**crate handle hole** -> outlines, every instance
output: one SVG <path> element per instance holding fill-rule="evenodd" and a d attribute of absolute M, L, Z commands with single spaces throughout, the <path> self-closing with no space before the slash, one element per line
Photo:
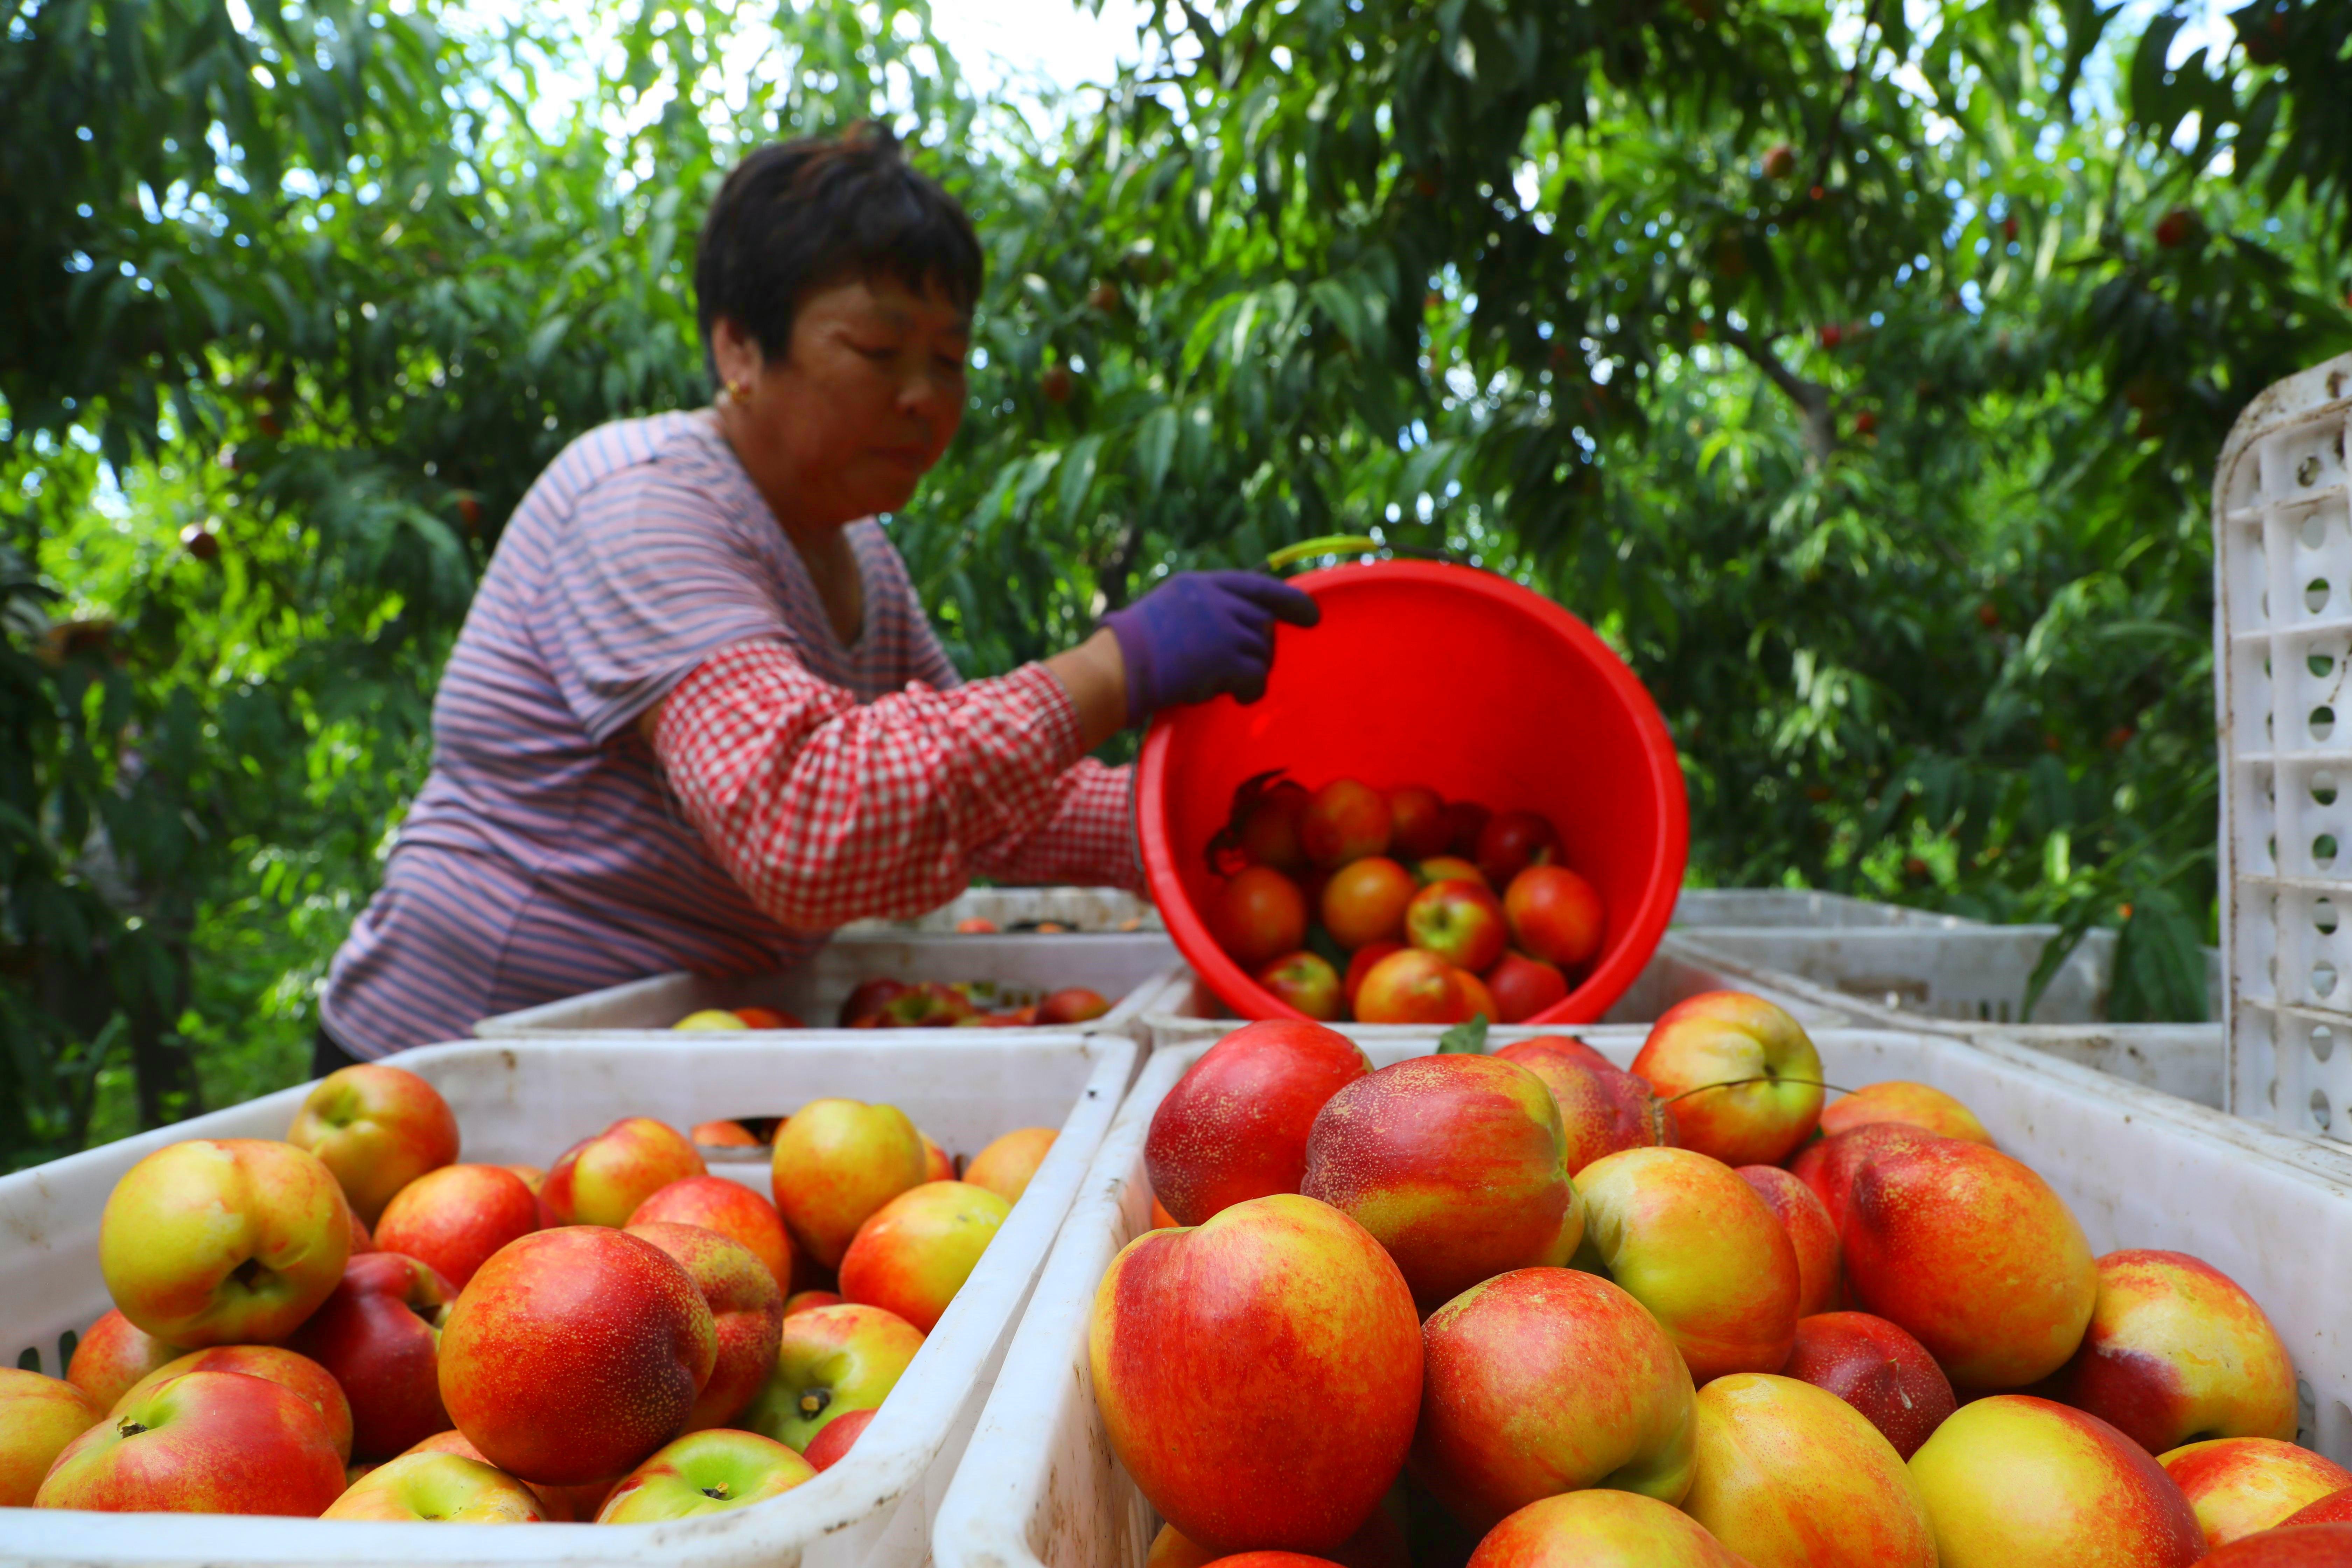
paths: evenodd
<path fill-rule="evenodd" d="M 2307 584 L 2305 592 L 2305 601 L 2307 610 L 2315 614 L 2325 607 L 2330 595 L 2331 586 L 2327 579 L 2315 577 Z"/>
<path fill-rule="evenodd" d="M 2331 1058 L 2333 1048 L 2332 1027 L 2320 1024 L 2312 1029 L 2309 1040 L 2310 1048 L 2315 1058 L 2323 1064 Z"/>
<path fill-rule="evenodd" d="M 2314 1123 L 2320 1131 L 2325 1132 L 2330 1131 L 2332 1124 L 2332 1111 L 2325 1090 L 2313 1089 L 2308 1103 L 2308 1110 Z"/>
<path fill-rule="evenodd" d="M 2329 655 L 2314 653 L 2306 657 L 2306 665 L 2309 671 L 2315 677 L 2324 678 L 2330 674 L 2335 665 L 2335 659 Z"/>
<path fill-rule="evenodd" d="M 2314 512 L 2304 519 L 2299 526 L 2299 536 L 2305 548 L 2315 551 L 2324 544 L 2326 534 L 2326 521 L 2319 513 Z"/>
<path fill-rule="evenodd" d="M 2313 709 L 2307 717 L 2307 726 L 2311 738 L 2316 742 L 2326 742 L 2332 735 L 2334 721 L 2333 708 L 2325 704 Z"/>
<path fill-rule="evenodd" d="M 2322 834 L 2313 839 L 2312 853 L 2314 863 L 2321 869 L 2330 868 L 2336 855 L 2336 841 L 2333 835 Z"/>
<path fill-rule="evenodd" d="M 16 1364 L 20 1370 L 36 1373 L 40 1373 L 40 1356 L 37 1347 L 26 1347 L 18 1355 Z"/>
<path fill-rule="evenodd" d="M 2321 460 L 2315 453 L 2304 458 L 2297 467 L 2295 475 L 2298 485 L 2307 488 L 2315 482 L 2321 470 Z"/>
<path fill-rule="evenodd" d="M 2330 771 L 2321 771 L 2313 776 L 2310 787 L 2311 797 L 2317 804 L 2323 806 L 2334 805 L 2337 795 L 2337 786 L 2335 775 Z"/>
<path fill-rule="evenodd" d="M 2338 977 L 2336 966 L 2324 960 L 2314 964 L 2310 973 L 2310 979 L 2315 994 L 2323 999 L 2332 994 Z"/>
<path fill-rule="evenodd" d="M 2313 910 L 2313 922 L 2316 930 L 2324 935 L 2332 935 L 2337 928 L 2338 919 L 2331 900 L 2323 897 L 2315 901 Z"/>

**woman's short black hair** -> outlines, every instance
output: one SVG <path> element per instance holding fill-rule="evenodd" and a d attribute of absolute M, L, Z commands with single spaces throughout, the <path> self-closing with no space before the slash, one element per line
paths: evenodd
<path fill-rule="evenodd" d="M 897 137 L 885 126 L 861 121 L 835 136 L 804 138 L 761 148 L 742 159 L 725 179 L 704 221 L 695 270 L 698 328 L 714 385 L 719 378 L 709 345 L 717 321 L 730 318 L 773 360 L 787 354 L 796 311 L 808 292 L 855 277 L 887 276 L 919 292 L 935 286 L 969 313 L 982 290 L 984 258 L 971 219 L 952 195 L 907 162 Z"/>

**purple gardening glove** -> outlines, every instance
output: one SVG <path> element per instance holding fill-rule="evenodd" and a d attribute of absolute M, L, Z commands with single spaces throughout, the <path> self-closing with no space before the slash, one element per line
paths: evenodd
<path fill-rule="evenodd" d="M 1209 571 L 1175 574 L 1135 604 L 1108 615 L 1101 623 L 1117 637 L 1125 666 L 1129 724 L 1139 723 L 1161 707 L 1199 702 L 1220 694 L 1232 694 L 1245 704 L 1262 697 L 1272 656 L 1275 620 L 1309 627 L 1319 621 L 1319 606 L 1310 595 L 1269 575 L 1249 571 Z"/>

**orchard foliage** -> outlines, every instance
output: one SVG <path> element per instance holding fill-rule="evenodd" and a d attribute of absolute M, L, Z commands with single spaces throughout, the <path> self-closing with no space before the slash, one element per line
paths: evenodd
<path fill-rule="evenodd" d="M 2174 18 L 2129 41 L 2092 5 L 1955 5 L 1915 32 L 1897 5 L 1717 5 L 1553 6 L 1304 1 L 1162 12 L 1184 47 L 1161 52 L 1050 152 L 1060 181 L 1012 184 L 1015 208 L 989 215 L 1003 278 L 982 336 L 1007 394 L 902 530 L 943 614 L 985 662 L 1039 650 L 1164 567 L 1254 556 L 1278 540 L 1349 532 L 1449 551 L 1529 578 L 1604 629 L 1656 692 L 1685 747 L 1701 879 L 1837 887 L 1998 918 L 2124 926 L 2116 1017 L 2203 1016 L 2200 937 L 2211 931 L 2213 803 L 2206 485 L 2234 413 L 2263 384 L 2347 344 L 2342 251 L 2347 210 L 2330 103 L 2352 86 L 2338 16 L 2284 11 L 2276 58 L 2163 67 Z"/>
<path fill-rule="evenodd" d="M 1040 125 L 974 98 L 905 0 L 807 0 L 782 10 L 625 0 L 584 100 L 541 90 L 580 47 L 546 30 L 460 37 L 426 4 L 55 0 L 16 7 L 0 58 L 0 393 L 8 437 L 0 571 L 0 1149 L 22 1163 L 299 1077 L 313 991 L 426 763 L 432 682 L 502 521 L 549 457 L 594 423 L 704 396 L 687 281 L 701 206 L 732 159 L 761 139 L 887 117 L 974 208 L 991 260 L 965 434 L 895 530 L 950 647 L 974 673 L 1053 652 L 1170 569 L 1259 561 L 1280 545 L 1337 533 L 1454 552 L 1534 582 L 1603 629 L 1655 690 L 1685 751 L 1700 879 L 1832 887 L 1999 918 L 2123 925 L 2116 1017 L 2201 1015 L 2214 818 L 2206 487 L 2235 411 L 2269 380 L 2347 346 L 2352 94 L 2345 7 L 2264 1 L 2237 15 L 2231 47 L 2166 67 L 2186 3 L 2126 38 L 2091 0 L 1826 6 L 1818 0 L 1300 0 L 1162 6 L 1138 69 Z"/>
<path fill-rule="evenodd" d="M 796 28 L 761 104 L 739 124 L 677 100 L 614 133 L 604 115 L 637 109 L 656 79 L 716 78 L 715 35 L 654 12 L 622 33 L 623 75 L 565 121 L 533 132 L 523 117 L 546 52 L 530 38 L 465 43 L 410 7 L 365 3 L 258 10 L 246 32 L 215 3 L 66 4 L 20 13 L 0 57 L 0 170 L 25 206 L 3 221 L 0 384 L 9 436 L 0 583 L 8 635 L 0 674 L 0 1150 L 22 1162 L 130 1130 L 293 1081 L 306 1066 L 311 996 L 428 762 L 431 689 L 501 520 L 565 441 L 604 420 L 703 399 L 688 279 L 702 203 L 740 147 L 784 125 L 814 131 L 863 114 L 884 92 L 870 20 L 846 5 Z M 936 71 L 919 78 L 910 110 L 951 129 L 971 111 Z"/>

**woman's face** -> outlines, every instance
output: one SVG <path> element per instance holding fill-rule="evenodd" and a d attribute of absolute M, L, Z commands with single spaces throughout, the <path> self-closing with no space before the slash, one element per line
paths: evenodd
<path fill-rule="evenodd" d="M 936 289 L 917 293 L 895 279 L 878 276 L 833 284 L 807 295 L 796 314 L 788 355 L 764 360 L 756 344 L 726 320 L 716 324 L 712 345 L 723 382 L 748 386 L 750 397 L 730 400 L 729 429 L 753 476 L 774 500 L 788 496 L 793 522 L 835 524 L 905 507 L 921 476 L 939 461 L 961 425 L 965 401 L 970 317 Z"/>

